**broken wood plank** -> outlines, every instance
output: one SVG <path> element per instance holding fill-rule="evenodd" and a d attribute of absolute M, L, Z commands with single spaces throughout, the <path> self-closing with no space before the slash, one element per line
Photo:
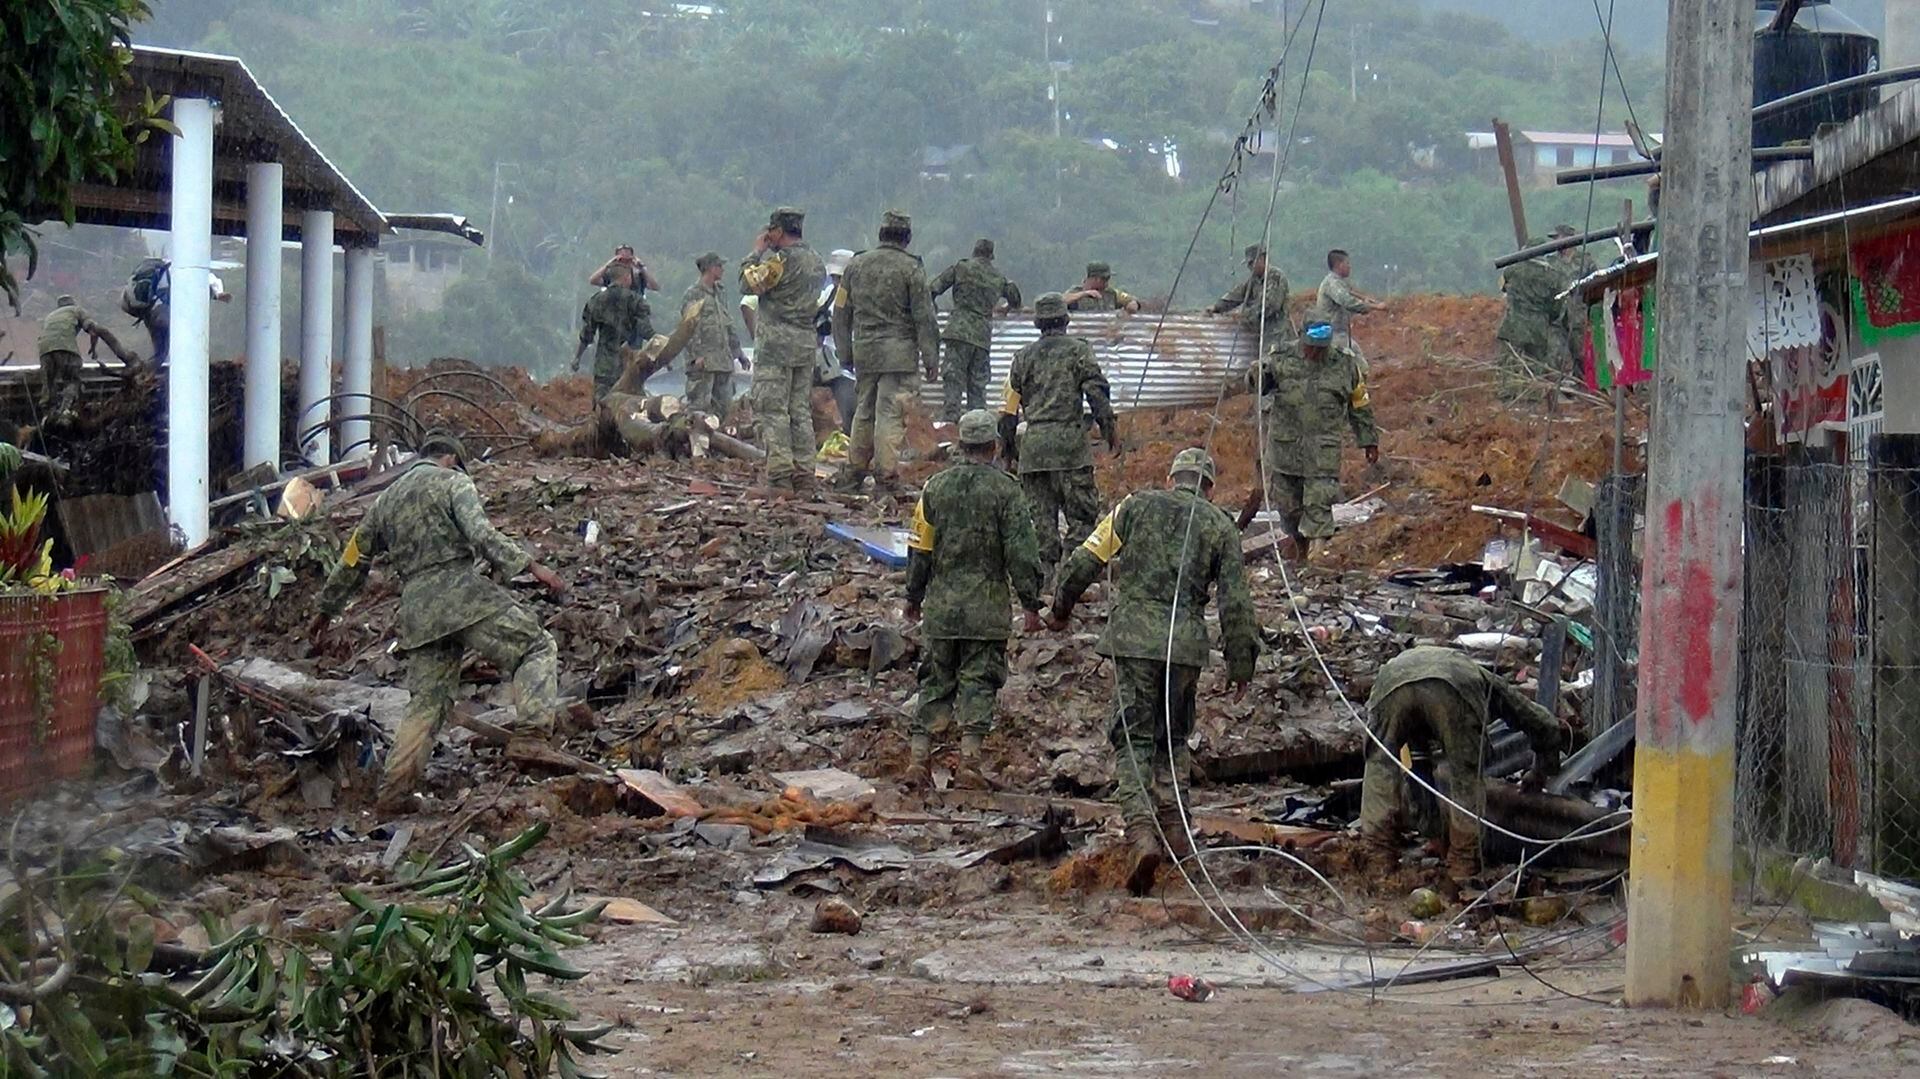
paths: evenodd
<path fill-rule="evenodd" d="M 614 773 L 628 788 L 669 816 L 682 817 L 697 817 L 706 812 L 699 802 L 659 772 L 651 769 L 619 769 Z"/>
<path fill-rule="evenodd" d="M 1223 814 L 1201 812 L 1191 815 L 1190 822 L 1195 833 L 1204 836 L 1223 836 L 1240 839 L 1245 842 L 1279 847 L 1285 849 L 1307 849 L 1333 839 L 1342 833 L 1310 827 L 1269 823 Z"/>
<path fill-rule="evenodd" d="M 928 795 L 948 807 L 996 812 L 1025 819 L 1040 820 L 1064 812 L 1069 813 L 1076 825 L 1094 824 L 1119 815 L 1119 809 L 1111 804 L 1092 800 L 1052 797 L 1009 792 L 950 789 Z"/>
<path fill-rule="evenodd" d="M 524 770 L 533 770 L 562 775 L 569 774 L 604 775 L 608 772 L 603 766 L 551 745 L 541 739 L 529 737 L 515 737 L 508 743 L 505 753 L 506 760 Z"/>

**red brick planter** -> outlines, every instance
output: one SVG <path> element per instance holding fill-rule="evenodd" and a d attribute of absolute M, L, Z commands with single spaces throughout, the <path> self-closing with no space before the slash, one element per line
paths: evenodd
<path fill-rule="evenodd" d="M 84 589 L 51 596 L 0 594 L 0 802 L 12 802 L 55 781 L 85 773 L 91 761 L 108 623 L 105 589 Z M 51 658 L 52 704 L 44 717 L 35 710 L 40 677 L 35 668 L 48 665 L 36 656 Z M 58 648 L 45 652 L 43 635 L 50 635 Z"/>

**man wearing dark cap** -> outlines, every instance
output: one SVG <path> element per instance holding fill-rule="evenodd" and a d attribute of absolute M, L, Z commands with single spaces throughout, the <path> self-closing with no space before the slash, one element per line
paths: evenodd
<path fill-rule="evenodd" d="M 917 367 L 930 379 L 938 376 L 938 335 L 933 314 L 933 301 L 921 261 L 905 249 L 912 239 L 910 217 L 899 210 L 884 211 L 877 247 L 856 255 L 849 263 L 834 297 L 832 320 L 836 349 L 856 371 L 856 402 L 847 470 L 840 476 L 840 488 L 859 491 L 871 473 L 880 492 L 893 491 L 905 427 L 905 409 L 919 386 Z"/>
<path fill-rule="evenodd" d="M 1137 298 L 1111 285 L 1112 270 L 1107 262 L 1096 261 L 1087 263 L 1085 279 L 1081 285 L 1065 293 L 1064 297 L 1069 310 L 1086 313 L 1121 310 L 1131 313 L 1139 312 L 1140 304 Z"/>
<path fill-rule="evenodd" d="M 1288 282 L 1284 274 L 1269 265 L 1265 246 L 1254 244 L 1245 249 L 1248 276 L 1206 310 L 1208 314 L 1215 315 L 1238 309 L 1241 313 L 1241 321 L 1254 346 L 1267 349 L 1296 347 L 1297 334 L 1287 313 Z"/>
<path fill-rule="evenodd" d="M 699 278 L 683 295 L 681 318 L 694 320 L 694 333 L 687 343 L 686 404 L 688 409 L 724 418 L 732 403 L 732 382 L 736 363 L 744 358 L 721 281 L 725 262 L 718 253 L 709 252 L 695 260 Z"/>
<path fill-rule="evenodd" d="M 1303 328 L 1301 347 L 1271 351 L 1260 371 L 1261 408 L 1265 439 L 1263 454 L 1267 502 L 1281 514 L 1297 558 L 1305 560 L 1312 542 L 1333 536 L 1331 508 L 1340 496 L 1339 477 L 1343 426 L 1350 427 L 1370 466 L 1379 462 L 1378 437 L 1365 375 L 1358 358 L 1335 344 L 1335 331 L 1329 322 L 1311 317 Z M 1241 528 L 1250 523 L 1261 493 L 1257 488 L 1242 512 Z"/>
<path fill-rule="evenodd" d="M 623 348 L 631 348 L 633 340 L 647 341 L 653 334 L 650 307 L 634 286 L 634 267 L 629 263 L 613 262 L 605 272 L 607 286 L 590 298 L 582 308 L 580 335 L 572 367 L 576 372 L 589 345 L 595 346 L 593 399 L 597 403 L 605 397 L 624 370 Z"/>
<path fill-rule="evenodd" d="M 1086 423 L 1089 410 L 1110 451 L 1118 453 L 1119 443 L 1109 384 L 1087 340 L 1068 335 L 1069 315 L 1062 294 L 1049 292 L 1036 299 L 1033 321 L 1042 336 L 1019 350 L 1010 363 L 1001 416 L 1001 438 L 1016 467 L 1033 514 L 1043 569 L 1052 578 L 1062 554 L 1061 525 L 1064 518 L 1068 546 L 1080 544 L 1098 520 L 1100 505 Z M 1026 423 L 1025 433 L 1016 435 L 1021 419 Z"/>
<path fill-rule="evenodd" d="M 789 207 L 776 208 L 757 240 L 754 252 L 742 261 L 739 272 L 743 292 L 759 297 L 755 329 L 755 352 L 752 391 L 756 420 L 766 453 L 766 480 L 777 491 L 810 490 L 814 484 L 815 442 L 812 423 L 811 392 L 818 342 L 813 322 L 826 274 L 821 258 L 802 240 L 803 211 Z"/>
<path fill-rule="evenodd" d="M 379 797 L 384 808 L 403 809 L 427 763 L 437 733 L 451 711 L 465 653 L 471 649 L 512 679 L 512 699 L 521 724 L 532 734 L 549 732 L 557 705 L 557 649 L 552 635 L 506 589 L 474 571 L 476 560 L 487 561 L 502 582 L 525 572 L 557 595 L 567 591 L 567 584 L 490 524 L 473 483 L 464 470 L 465 450 L 451 435 L 434 434 L 423 440 L 419 456 L 375 501 L 349 539 L 323 591 L 309 639 L 322 642 L 328 624 L 366 580 L 372 559 L 385 555 L 389 575 L 401 586 L 396 651 L 405 658 L 411 699 L 388 757 Z"/>
<path fill-rule="evenodd" d="M 1019 486 L 994 464 L 998 451 L 996 420 L 991 412 L 977 409 L 963 414 L 957 427 L 961 460 L 929 479 L 916 506 L 910 531 L 907 618 L 921 621 L 920 702 L 910 724 L 911 758 L 904 786 L 923 790 L 930 782 L 931 735 L 934 727 L 952 721 L 961 729 L 961 758 L 953 785 L 976 789 L 991 786 L 981 768 L 981 744 L 993 726 L 996 693 L 1006 680 L 1010 590 L 1025 611 L 1025 631 L 1040 631 L 1041 575 L 1032 528 Z"/>
<path fill-rule="evenodd" d="M 976 241 L 971 258 L 960 260 L 941 272 L 932 282 L 932 295 L 937 298 L 950 289 L 953 295 L 950 317 L 941 332 L 943 353 L 941 365 L 944 387 L 943 422 L 955 423 L 964 409 L 982 409 L 986 403 L 986 389 L 990 374 L 990 337 L 989 320 L 998 304 L 1004 303 L 1009 311 L 1021 307 L 1021 291 L 994 266 L 995 242 L 984 238 Z"/>
<path fill-rule="evenodd" d="M 72 420 L 81 392 L 83 361 L 78 349 L 78 337 L 82 332 L 89 336 L 89 353 L 95 351 L 99 342 L 104 341 L 130 372 L 139 359 L 138 354 L 122 348 L 116 337 L 85 312 L 69 294 L 56 298 L 54 309 L 43 319 L 37 344 L 43 383 L 41 408 L 48 419 Z"/>

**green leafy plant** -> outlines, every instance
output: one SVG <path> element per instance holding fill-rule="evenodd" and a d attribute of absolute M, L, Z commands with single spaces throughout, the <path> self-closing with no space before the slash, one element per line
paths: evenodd
<path fill-rule="evenodd" d="M 199 956 L 155 944 L 155 898 L 131 883 L 131 868 L 101 864 L 73 872 L 15 869 L 15 883 L 0 901 L 0 1074 L 70 1077 L 113 1075 L 377 1077 L 581 1075 L 578 1056 L 606 1050 L 595 1040 L 610 1028 L 580 1026 L 570 1005 L 529 981 L 580 978 L 557 951 L 585 940 L 574 931 L 597 918 L 602 906 L 569 911 L 565 893 L 535 912 L 525 909 L 532 889 L 513 863 L 546 836 L 542 823 L 489 852 L 466 848 L 464 856 L 405 885 L 403 900 L 381 902 L 355 889 L 342 890 L 356 913 L 336 931 L 305 942 L 276 938 L 253 926 L 232 933 L 209 921 L 208 934 L 220 942 Z"/>
<path fill-rule="evenodd" d="M 49 503 L 48 495 L 40 492 L 28 492 L 24 497 L 16 487 L 10 490 L 10 507 L 0 512 L 0 587 L 30 584 L 35 578 L 49 576 L 52 540 L 41 541 L 40 536 Z"/>

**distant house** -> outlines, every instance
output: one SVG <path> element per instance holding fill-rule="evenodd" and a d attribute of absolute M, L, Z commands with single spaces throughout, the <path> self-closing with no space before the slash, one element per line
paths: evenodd
<path fill-rule="evenodd" d="M 984 161 L 973 144 L 957 144 L 950 146 L 923 146 L 921 176 L 923 180 L 948 181 L 957 178 L 964 179 L 972 177 L 984 168 Z"/>
<path fill-rule="evenodd" d="M 1512 133 L 1517 174 L 1523 186 L 1553 187 L 1555 173 L 1563 169 L 1625 163 L 1638 159 L 1631 137 L 1623 132 L 1601 132 L 1596 139 L 1594 132 L 1573 132 L 1542 130 L 1517 130 Z M 1466 132 L 1467 144 L 1479 168 L 1497 177 L 1499 173 L 1496 144 L 1493 132 Z"/>
<path fill-rule="evenodd" d="M 394 313 L 407 315 L 433 312 L 441 309 L 447 289 L 460 275 L 464 256 L 475 249 L 472 244 L 454 235 L 426 232 L 404 232 L 381 243 L 377 256 L 384 262 L 389 304 Z"/>

